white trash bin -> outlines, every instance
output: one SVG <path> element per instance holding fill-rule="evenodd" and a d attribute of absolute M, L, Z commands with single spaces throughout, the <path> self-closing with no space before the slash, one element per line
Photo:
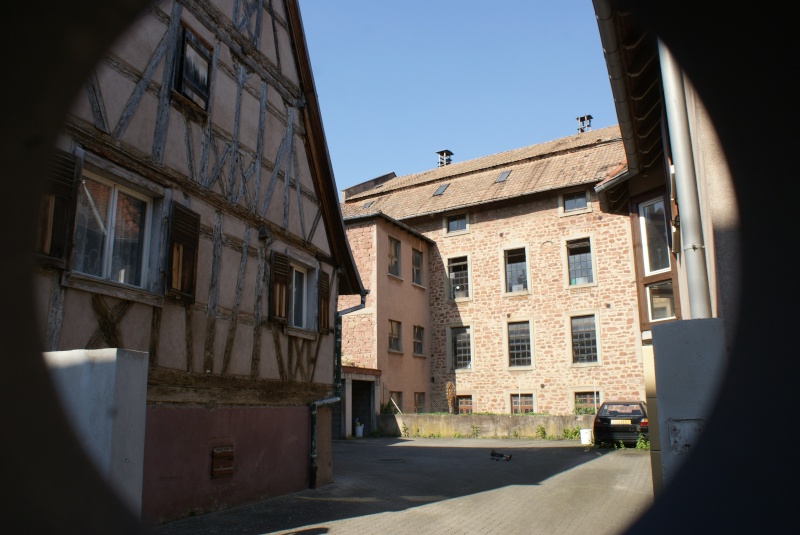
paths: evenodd
<path fill-rule="evenodd" d="M 592 443 L 592 429 L 581 429 L 580 432 L 581 444 L 586 445 L 588 445 Z"/>
<path fill-rule="evenodd" d="M 363 433 L 364 427 L 363 425 L 359 425 L 355 427 L 355 438 L 356 436 L 358 438 L 363 437 Z"/>

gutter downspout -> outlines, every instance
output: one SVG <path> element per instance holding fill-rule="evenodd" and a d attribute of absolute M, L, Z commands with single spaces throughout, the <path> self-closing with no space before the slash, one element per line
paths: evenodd
<path fill-rule="evenodd" d="M 672 55 L 662 41 L 658 39 L 658 47 L 664 94 L 664 98 L 674 169 L 677 202 L 680 212 L 680 231 L 684 265 L 686 270 L 688 291 L 690 306 L 690 318 L 711 318 L 711 303 L 699 200 L 685 96 L 682 71 Z"/>
<path fill-rule="evenodd" d="M 319 406 L 331 404 L 341 401 L 339 397 L 331 397 L 315 401 L 310 404 L 311 416 L 311 461 L 309 477 L 309 487 L 313 489 L 316 488 L 317 460 L 317 436 L 316 432 L 317 410 Z"/>

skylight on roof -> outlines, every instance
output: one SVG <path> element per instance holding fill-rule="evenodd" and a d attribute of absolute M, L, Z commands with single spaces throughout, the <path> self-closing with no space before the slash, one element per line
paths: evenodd
<path fill-rule="evenodd" d="M 495 183 L 505 182 L 511 171 L 510 170 L 502 172 L 497 178 L 496 177 Z"/>
<path fill-rule="evenodd" d="M 363 206 L 364 208 L 368 208 L 375 202 L 373 201 L 368 201 Z"/>
<path fill-rule="evenodd" d="M 449 182 L 438 187 L 438 189 L 434 192 L 433 196 L 437 196 L 442 195 L 449 185 Z"/>

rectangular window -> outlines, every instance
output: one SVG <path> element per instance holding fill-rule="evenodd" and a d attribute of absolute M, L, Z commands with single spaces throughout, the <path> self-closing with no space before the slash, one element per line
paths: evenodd
<path fill-rule="evenodd" d="M 668 319 L 672 319 L 676 317 L 674 293 L 672 279 L 646 286 L 649 317 L 650 322 L 654 322 Z"/>
<path fill-rule="evenodd" d="M 512 414 L 525 414 L 534 412 L 533 401 L 533 394 L 513 394 L 511 397 Z"/>
<path fill-rule="evenodd" d="M 413 352 L 416 355 L 424 355 L 424 328 L 420 326 L 413 326 L 414 345 Z"/>
<path fill-rule="evenodd" d="M 142 287 L 146 284 L 145 269 L 147 265 L 148 241 L 152 204 L 150 199 L 91 173 L 85 171 L 78 189 L 73 255 L 71 269 L 87 275 L 136 287 Z"/>
<path fill-rule="evenodd" d="M 593 282 L 593 269 L 592 262 L 591 247 L 589 238 L 585 238 L 567 242 L 567 249 L 569 280 L 570 285 L 588 284 Z"/>
<path fill-rule="evenodd" d="M 172 216 L 170 236 L 170 264 L 171 268 L 169 275 L 168 293 L 188 303 L 194 303 L 197 260 L 197 255 L 199 244 L 200 222 L 200 215 L 190 210 L 179 203 L 173 202 L 172 207 Z"/>
<path fill-rule="evenodd" d="M 596 392 L 576 392 L 574 400 L 574 414 L 595 414 L 597 407 L 600 403 L 599 398 L 599 393 L 595 391 Z"/>
<path fill-rule="evenodd" d="M 469 281 L 468 258 L 467 256 L 448 259 L 448 272 L 450 284 L 450 298 L 452 299 L 469 297 Z"/>
<path fill-rule="evenodd" d="M 471 395 L 461 395 L 457 396 L 458 408 L 458 414 L 473 414 L 473 401 Z"/>
<path fill-rule="evenodd" d="M 528 321 L 508 323 L 508 344 L 509 366 L 531 366 L 532 362 L 531 353 L 531 348 L 530 325 Z"/>
<path fill-rule="evenodd" d="M 578 192 L 563 195 L 563 211 L 567 212 L 579 210 L 583 210 L 587 208 L 587 197 L 585 191 Z"/>
<path fill-rule="evenodd" d="M 447 217 L 447 233 L 451 233 L 463 231 L 467 230 L 467 216 L 466 212 L 461 214 L 458 214 Z"/>
<path fill-rule="evenodd" d="M 415 413 L 425 413 L 425 392 L 414 392 L 414 407 Z"/>
<path fill-rule="evenodd" d="M 190 29 L 183 27 L 182 32 L 181 46 L 176 64 L 175 88 L 180 93 L 205 110 L 208 106 L 210 82 L 211 48 L 203 43 Z"/>
<path fill-rule="evenodd" d="M 423 262 L 423 253 L 413 248 L 412 253 L 412 281 L 414 284 L 421 285 L 423 284 L 422 272 Z"/>
<path fill-rule="evenodd" d="M 291 264 L 291 315 L 292 321 L 291 326 L 303 329 L 307 328 L 306 306 L 307 294 L 307 270 Z"/>
<path fill-rule="evenodd" d="M 593 363 L 598 361 L 597 339 L 596 332 L 595 315 L 588 315 L 586 316 L 577 316 L 571 318 L 571 329 L 572 347 L 573 363 Z"/>
<path fill-rule="evenodd" d="M 639 220 L 642 243 L 645 276 L 665 271 L 670 269 L 670 251 L 668 241 L 666 212 L 663 198 L 659 198 L 640 204 L 639 209 Z"/>
<path fill-rule="evenodd" d="M 389 236 L 389 255 L 388 257 L 389 265 L 388 269 L 389 273 L 395 276 L 400 276 L 400 259 L 401 245 L 399 241 Z"/>
<path fill-rule="evenodd" d="M 390 406 L 392 413 L 397 414 L 402 413 L 403 401 L 403 393 L 399 391 L 390 391 Z"/>
<path fill-rule="evenodd" d="M 389 320 L 389 330 L 388 349 L 391 351 L 395 351 L 399 352 L 402 351 L 401 340 L 401 330 L 402 326 L 400 321 Z"/>
<path fill-rule="evenodd" d="M 640 325 L 642 331 L 649 330 L 653 323 L 681 319 L 677 272 L 675 265 L 672 261 L 671 222 L 670 204 L 665 198 L 663 193 L 650 194 L 640 197 L 631 213 L 631 221 L 634 238 Z"/>
<path fill-rule="evenodd" d="M 467 369 L 471 368 L 471 340 L 470 327 L 466 326 L 464 327 L 455 327 L 451 328 L 451 341 L 452 361 L 455 369 Z"/>
<path fill-rule="evenodd" d="M 527 291 L 526 252 L 525 247 L 520 249 L 508 250 L 504 252 L 505 260 L 506 292 L 512 292 Z"/>

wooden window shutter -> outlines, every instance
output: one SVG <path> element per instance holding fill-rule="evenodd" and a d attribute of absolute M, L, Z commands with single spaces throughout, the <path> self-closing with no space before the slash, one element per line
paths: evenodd
<path fill-rule="evenodd" d="M 167 294 L 189 303 L 194 303 L 195 295 L 195 286 L 200 227 L 200 215 L 178 203 L 173 201 L 170 237 L 169 264 L 167 268 L 168 275 Z"/>
<path fill-rule="evenodd" d="M 272 322 L 279 323 L 288 323 L 288 317 L 289 262 L 288 256 L 273 250 L 272 257 L 270 275 L 271 279 L 270 289 L 269 310 L 269 317 Z"/>
<path fill-rule="evenodd" d="M 76 189 L 78 182 L 77 178 L 81 167 L 78 157 L 65 151 L 56 149 L 49 160 L 46 190 L 40 201 L 37 223 L 37 235 L 36 248 L 38 253 L 63 265 L 67 256 L 72 235 L 75 209 Z"/>
<path fill-rule="evenodd" d="M 320 299 L 319 300 L 319 326 L 320 332 L 325 333 L 330 332 L 330 279 L 329 274 L 323 271 L 320 271 L 319 290 Z"/>

